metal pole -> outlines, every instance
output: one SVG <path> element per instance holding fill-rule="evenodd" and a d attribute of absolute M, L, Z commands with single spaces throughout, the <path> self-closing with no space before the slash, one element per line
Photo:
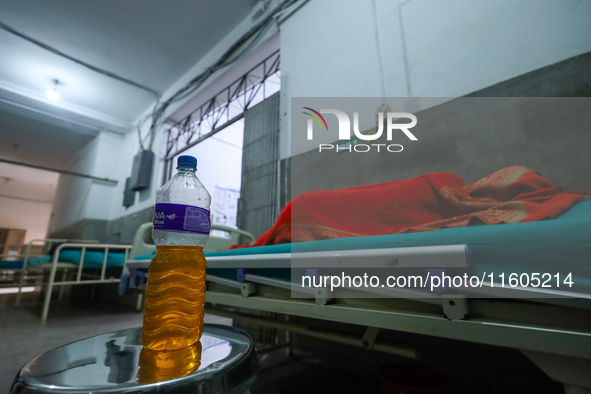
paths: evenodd
<path fill-rule="evenodd" d="M 82 247 L 78 270 L 76 280 L 78 283 L 81 279 L 81 275 L 82 273 L 84 258 L 85 258 L 86 246 Z"/>
<path fill-rule="evenodd" d="M 37 240 L 33 240 L 28 243 L 26 251 L 25 260 L 24 258 L 23 266 L 21 270 L 21 274 L 19 280 L 18 292 L 16 297 L 15 306 L 15 307 L 19 307 L 22 289 L 27 270 L 27 266 L 30 254 L 31 244 Z"/>
<path fill-rule="evenodd" d="M 227 317 L 258 325 L 270 327 L 316 338 L 340 343 L 362 348 L 367 349 L 364 345 L 362 339 L 354 335 L 329 331 L 297 324 L 272 320 L 264 319 L 240 313 L 214 308 L 206 307 L 205 312 L 219 316 Z M 398 345 L 381 341 L 376 341 L 370 349 L 375 350 L 391 354 L 415 359 L 418 358 L 416 350 L 408 346 Z"/>
<path fill-rule="evenodd" d="M 117 185 L 118 181 L 107 178 L 101 178 L 85 174 L 83 174 L 66 170 L 57 169 L 44 166 L 15 161 L 2 158 L 0 158 L 0 162 L 4 162 L 10 164 L 18 165 L 27 167 L 39 169 L 56 172 L 63 174 L 69 175 L 91 179 L 101 181 L 111 185 Z"/>
<path fill-rule="evenodd" d="M 64 244 L 62 244 L 57 248 L 53 257 L 51 270 L 50 272 L 49 281 L 45 298 L 42 313 L 41 319 L 43 324 L 45 324 L 47 319 L 50 302 L 56 273 L 59 256 Z"/>

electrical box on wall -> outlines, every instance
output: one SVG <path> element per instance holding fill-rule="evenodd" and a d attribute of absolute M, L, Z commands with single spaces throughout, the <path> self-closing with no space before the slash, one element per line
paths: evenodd
<path fill-rule="evenodd" d="M 151 182 L 154 159 L 154 152 L 147 150 L 143 150 L 134 156 L 133 163 L 132 172 L 129 185 L 129 190 L 137 191 L 149 188 Z"/>
<path fill-rule="evenodd" d="M 135 204 L 136 192 L 129 189 L 131 177 L 127 177 L 125 183 L 125 189 L 123 195 L 124 195 L 123 200 L 123 206 L 127 208 Z"/>

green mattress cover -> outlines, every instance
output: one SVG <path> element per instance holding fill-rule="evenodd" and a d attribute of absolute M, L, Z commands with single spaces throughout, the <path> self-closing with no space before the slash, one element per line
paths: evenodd
<path fill-rule="evenodd" d="M 87 250 L 85 253 L 83 265 L 84 268 L 102 268 L 104 256 L 104 251 L 97 251 Z M 59 255 L 58 262 L 66 263 L 79 264 L 81 256 L 81 250 L 78 249 L 74 250 L 62 250 Z M 125 253 L 115 252 L 109 252 L 107 259 L 107 268 L 123 267 L 125 259 Z M 27 267 L 33 267 L 42 264 L 52 263 L 53 255 L 44 255 L 30 258 L 27 263 Z M 11 268 L 22 268 L 25 260 L 20 260 L 16 261 L 0 261 L 0 268 L 6 269 Z"/>

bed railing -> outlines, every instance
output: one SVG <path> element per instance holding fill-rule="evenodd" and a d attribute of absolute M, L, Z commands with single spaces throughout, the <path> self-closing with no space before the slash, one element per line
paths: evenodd
<path fill-rule="evenodd" d="M 60 286 L 86 284 L 111 283 L 119 283 L 120 277 L 115 278 L 113 277 L 105 279 L 109 251 L 122 250 L 125 252 L 124 261 L 126 261 L 132 245 L 102 244 L 95 244 L 89 243 L 85 244 L 79 243 L 65 243 L 58 246 L 53 256 L 51 270 L 47 290 L 45 297 L 42 314 L 42 323 L 46 323 L 53 287 Z M 71 249 L 74 248 L 81 249 L 81 254 L 77 270 L 76 280 L 72 281 L 63 281 L 55 282 L 55 277 L 58 267 L 60 252 L 65 248 Z M 91 249 L 94 251 L 100 250 L 104 251 L 104 255 L 101 270 L 100 279 L 82 280 L 82 274 L 84 259 L 87 249 Z M 120 268 L 123 270 L 124 266 Z"/>
<path fill-rule="evenodd" d="M 43 243 L 43 247 L 49 250 L 54 243 L 59 243 L 72 242 L 73 240 L 53 238 L 47 238 L 45 239 L 36 239 L 32 240 L 26 245 L 25 254 L 20 256 L 24 256 L 23 267 L 22 265 L 19 281 L 18 290 L 15 303 L 15 307 L 18 307 L 20 304 L 20 299 L 25 279 L 28 272 L 27 267 L 30 257 L 37 257 L 38 255 L 31 255 L 31 249 L 35 243 Z M 81 240 L 78 242 L 83 242 L 87 244 L 98 244 L 98 241 L 94 240 Z"/>

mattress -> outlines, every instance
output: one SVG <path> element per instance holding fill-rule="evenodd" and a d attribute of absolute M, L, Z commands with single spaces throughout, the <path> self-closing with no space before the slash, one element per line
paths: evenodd
<path fill-rule="evenodd" d="M 104 256 L 104 251 L 92 251 L 86 250 L 83 265 L 84 268 L 102 268 Z M 58 262 L 63 263 L 79 264 L 81 256 L 81 250 L 62 250 L 59 255 Z M 123 267 L 125 259 L 125 253 L 109 252 L 107 258 L 107 268 L 112 268 Z M 28 260 L 27 265 L 30 268 L 44 264 L 52 263 L 53 256 L 50 255 L 32 257 Z M 21 260 L 16 261 L 0 261 L 0 268 L 5 269 L 21 269 L 25 261 Z"/>

